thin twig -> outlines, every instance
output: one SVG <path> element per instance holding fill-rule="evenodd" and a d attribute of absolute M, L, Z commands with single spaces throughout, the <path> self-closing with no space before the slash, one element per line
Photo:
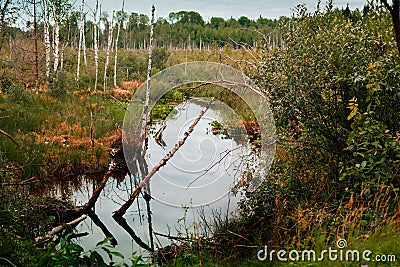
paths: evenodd
<path fill-rule="evenodd" d="M 249 242 L 250 243 L 252 243 L 249 239 L 241 235 L 236 233 L 229 230 L 226 230 L 227 233 L 234 235 L 243 239 Z"/>
<path fill-rule="evenodd" d="M 14 264 L 9 260 L 5 258 L 1 257 L 0 256 L 0 260 L 6 261 L 8 263 L 12 266 L 16 267 L 18 267 Z"/>
<path fill-rule="evenodd" d="M 168 238 L 168 239 L 179 240 L 192 240 L 192 238 L 186 237 L 173 236 L 169 234 L 167 234 L 169 235 L 156 232 L 152 232 L 156 235 Z"/>
<path fill-rule="evenodd" d="M 14 185 L 15 186 L 22 185 L 26 185 L 40 181 L 38 180 L 34 177 L 32 177 L 28 179 L 23 181 L 19 181 L 12 183 L 3 183 L 2 186 L 10 186 Z"/>
<path fill-rule="evenodd" d="M 12 142 L 18 146 L 19 146 L 19 145 L 11 135 L 4 131 L 5 130 L 0 129 L 0 133 L 4 135 L 9 138 Z"/>
<path fill-rule="evenodd" d="M 119 103 L 122 107 L 122 108 L 128 112 L 129 112 L 129 110 L 125 105 L 125 104 L 118 99 L 113 96 L 110 94 L 109 96 L 118 102 L 119 102 Z"/>
<path fill-rule="evenodd" d="M 212 166 L 205 170 L 204 169 L 204 173 L 195 178 L 192 182 L 190 182 L 188 186 L 187 185 L 186 190 L 194 183 L 199 179 L 209 172 L 212 168 L 214 168 L 217 164 L 221 163 L 223 159 L 227 157 L 228 155 L 234 151 L 243 147 L 243 145 L 240 146 L 236 147 L 236 148 L 224 151 L 225 153 L 218 161 L 211 165 Z"/>

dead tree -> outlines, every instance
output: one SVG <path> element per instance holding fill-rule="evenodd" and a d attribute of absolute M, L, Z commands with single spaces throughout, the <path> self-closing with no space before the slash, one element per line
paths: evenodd
<path fill-rule="evenodd" d="M 121 27 L 123 23 L 124 15 L 124 5 L 125 1 L 123 0 L 122 5 L 121 11 L 119 16 L 117 16 L 118 21 L 117 24 L 117 33 L 115 43 L 115 48 L 114 67 L 114 87 L 117 87 L 117 68 L 118 50 L 118 44 L 120 32 Z M 117 14 L 118 15 L 118 11 Z"/>
<path fill-rule="evenodd" d="M 79 36 L 78 53 L 77 64 L 77 68 L 76 79 L 79 83 L 80 69 L 81 53 L 82 45 L 84 37 L 84 12 L 83 14 L 84 8 L 84 0 L 82 0 L 82 4 L 80 12 L 80 16 L 79 31 Z"/>
<path fill-rule="evenodd" d="M 109 63 L 110 52 L 112 48 L 113 35 L 114 21 L 115 10 L 114 10 L 109 28 L 108 37 L 107 47 L 105 64 L 104 69 L 104 79 L 103 84 L 104 82 L 104 89 L 103 87 L 104 92 L 106 91 L 107 83 L 107 70 Z"/>
<path fill-rule="evenodd" d="M 400 0 L 392 0 L 392 5 L 389 4 L 387 0 L 381 0 L 381 1 L 388 10 L 390 13 L 392 18 L 395 36 L 398 52 L 400 53 Z"/>
<path fill-rule="evenodd" d="M 94 14 L 94 51 L 95 69 L 95 78 L 94 91 L 96 94 L 97 89 L 98 77 L 98 24 L 97 20 L 98 4 L 98 0 L 96 2 L 96 6 Z"/>

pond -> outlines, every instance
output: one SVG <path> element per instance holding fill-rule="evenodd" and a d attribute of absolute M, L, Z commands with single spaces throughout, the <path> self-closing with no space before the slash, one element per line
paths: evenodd
<path fill-rule="evenodd" d="M 150 183 L 152 200 L 150 201 L 152 226 L 154 232 L 174 236 L 200 235 L 212 230 L 204 227 L 204 220 L 213 221 L 213 216 L 219 216 L 223 218 L 235 216 L 237 212 L 237 203 L 240 196 L 232 193 L 232 188 L 243 178 L 242 170 L 245 164 L 243 155 L 248 155 L 249 147 L 245 130 L 238 115 L 224 103 L 215 100 L 183 145 L 166 165 L 162 167 L 151 179 Z M 150 170 L 169 152 L 203 109 L 209 99 L 195 98 L 177 105 L 165 120 L 153 123 L 150 133 L 146 161 Z M 94 211 L 107 230 L 113 235 L 117 242 L 116 250 L 122 252 L 126 258 L 131 256 L 133 251 L 138 251 L 142 254 L 147 254 L 118 223 L 112 217 L 113 213 L 127 200 L 137 184 L 134 177 L 126 175 L 124 179 L 110 178 L 95 205 Z M 75 181 L 70 183 L 64 182 L 52 193 L 72 201 L 77 205 L 84 205 L 92 195 L 98 181 L 82 176 L 79 182 Z M 146 202 L 141 195 L 128 210 L 124 217 L 137 236 L 146 244 L 150 244 Z M 86 249 L 93 249 L 97 243 L 105 238 L 105 232 L 97 226 L 92 219 L 88 218 L 75 228 L 78 233 L 90 233 L 78 239 L 80 244 Z M 154 234 L 155 248 L 166 246 L 172 241 L 162 235 Z M 162 135 L 163 147 L 157 135 L 165 125 Z M 226 122 L 230 127 L 223 126 Z"/>

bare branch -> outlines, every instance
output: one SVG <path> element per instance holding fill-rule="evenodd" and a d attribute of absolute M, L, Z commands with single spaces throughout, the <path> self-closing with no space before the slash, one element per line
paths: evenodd
<path fill-rule="evenodd" d="M 130 234 L 130 235 L 135 241 L 135 242 L 143 248 L 147 250 L 152 252 L 154 250 L 151 248 L 138 237 L 134 231 L 128 224 L 125 219 L 126 218 L 120 217 L 114 217 L 115 221 Z"/>
<path fill-rule="evenodd" d="M 0 128 L 0 133 L 6 136 L 14 143 L 18 146 L 19 146 L 19 145 L 11 135 L 1 129 Z"/>
<path fill-rule="evenodd" d="M 165 237 L 169 239 L 178 240 L 192 240 L 192 238 L 185 237 L 173 236 L 169 234 L 165 234 L 157 232 L 154 232 L 154 234 L 160 236 Z"/>
<path fill-rule="evenodd" d="M 240 146 L 239 146 L 233 149 L 227 150 L 223 152 L 225 153 L 218 161 L 211 165 L 211 167 L 203 171 L 205 172 L 194 179 L 194 180 L 190 182 L 188 186 L 185 188 L 187 189 L 194 183 L 199 179 L 209 172 L 212 169 L 217 165 L 223 161 L 228 155 L 234 151 L 239 149 L 245 146 L 242 146 L 244 145 Z"/>

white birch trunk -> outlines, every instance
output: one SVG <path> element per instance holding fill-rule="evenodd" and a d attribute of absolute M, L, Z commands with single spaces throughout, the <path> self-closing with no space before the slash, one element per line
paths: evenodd
<path fill-rule="evenodd" d="M 79 33 L 78 53 L 77 63 L 77 67 L 76 80 L 79 81 L 80 71 L 80 67 L 81 51 L 82 37 L 81 30 Z"/>
<path fill-rule="evenodd" d="M 57 19 L 55 20 L 54 29 L 54 46 L 53 50 L 54 56 L 54 64 L 53 68 L 54 72 L 57 72 L 59 64 L 59 23 Z"/>
<path fill-rule="evenodd" d="M 65 47 L 64 45 L 61 50 L 60 57 L 60 70 L 64 70 L 63 69 L 64 55 Z"/>
<path fill-rule="evenodd" d="M 83 14 L 84 4 L 84 0 L 82 0 L 82 4 L 80 12 L 81 13 L 80 15 L 79 32 L 79 37 L 78 50 L 77 67 L 76 80 L 79 81 L 80 75 L 80 70 L 81 52 L 83 36 L 84 25 L 83 20 Z"/>
<path fill-rule="evenodd" d="M 115 50 L 114 67 L 114 87 L 117 87 L 117 67 L 118 49 L 118 44 L 120 32 L 120 28 L 121 28 L 122 21 L 120 19 L 117 24 L 118 29 L 117 30 L 117 34 L 115 42 Z M 125 1 L 123 0 L 122 2 L 122 6 L 121 10 L 123 14 L 124 8 L 124 3 Z"/>
<path fill-rule="evenodd" d="M 51 51 L 50 34 L 49 27 L 50 27 L 49 23 L 48 4 L 48 0 L 43 0 L 44 8 L 44 34 L 45 54 L 45 73 L 46 77 L 49 77 L 50 73 L 50 55 Z"/>
<path fill-rule="evenodd" d="M 104 85 L 103 91 L 105 91 L 107 86 L 107 68 L 109 64 L 110 51 L 113 43 L 112 40 L 113 29 L 114 25 L 113 24 L 115 12 L 114 10 L 113 13 L 111 23 L 109 27 L 108 39 L 107 46 L 106 58 L 105 62 L 104 73 Z"/>
<path fill-rule="evenodd" d="M 120 23 L 117 23 L 117 28 L 118 26 L 117 33 L 117 34 L 115 42 L 115 49 L 114 66 L 114 77 L 113 75 L 114 81 L 114 87 L 117 87 L 117 66 L 118 50 L 118 42 L 120 31 Z"/>
<path fill-rule="evenodd" d="M 96 7 L 94 15 L 94 50 L 95 68 L 95 78 L 94 91 L 96 94 L 98 79 L 98 43 L 97 41 L 98 37 L 97 30 L 98 32 L 97 20 L 98 4 L 98 0 L 96 2 Z"/>

